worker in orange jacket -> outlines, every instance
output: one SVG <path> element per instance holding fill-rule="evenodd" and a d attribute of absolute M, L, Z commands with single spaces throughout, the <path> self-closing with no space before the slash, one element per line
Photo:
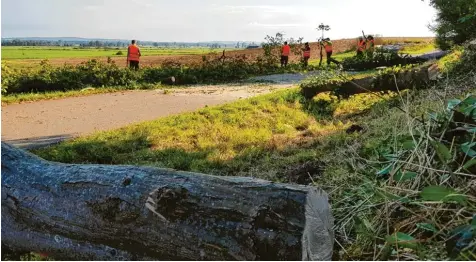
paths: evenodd
<path fill-rule="evenodd" d="M 141 54 L 140 49 L 137 45 L 136 42 L 136 40 L 132 40 L 131 44 L 128 48 L 127 61 L 131 69 L 138 70 L 139 68 L 139 63 Z"/>
<path fill-rule="evenodd" d="M 360 36 L 358 41 L 357 48 L 357 56 L 362 56 L 364 51 L 365 51 L 366 47 L 366 41 L 361 37 Z"/>
<path fill-rule="evenodd" d="M 308 42 L 306 42 L 305 45 L 304 49 L 302 50 L 303 52 L 303 59 L 304 67 L 307 67 L 308 66 L 308 62 L 310 58 L 311 54 L 311 49 Z"/>
<path fill-rule="evenodd" d="M 366 48 L 369 53 L 373 53 L 375 49 L 375 40 L 373 36 L 371 35 L 370 34 L 367 38 Z"/>
<path fill-rule="evenodd" d="M 286 67 L 288 63 L 289 59 L 289 57 L 291 49 L 287 42 L 284 42 L 284 46 L 282 47 L 281 58 L 281 67 Z"/>
<path fill-rule="evenodd" d="M 332 58 L 333 50 L 333 46 L 331 40 L 328 38 L 327 38 L 320 42 L 320 43 L 324 48 L 326 53 L 327 63 L 329 66 L 331 62 L 338 64 L 340 63 L 336 60 Z"/>

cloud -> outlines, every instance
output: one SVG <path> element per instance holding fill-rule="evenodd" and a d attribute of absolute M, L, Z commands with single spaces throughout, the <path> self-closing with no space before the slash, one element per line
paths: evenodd
<path fill-rule="evenodd" d="M 289 13 L 296 13 L 296 8 L 291 6 L 283 6 L 261 5 L 240 5 L 232 6 L 228 5 L 220 6 L 216 5 L 212 5 L 213 9 L 216 11 L 220 12 L 224 12 L 232 14 L 236 14 L 247 13 L 247 14 L 254 13 Z"/>
<path fill-rule="evenodd" d="M 303 36 L 310 40 L 317 38 L 316 28 L 318 24 L 323 22 L 330 25 L 332 29 L 327 35 L 332 38 L 354 37 L 360 35 L 361 30 L 387 35 L 428 35 L 429 31 L 426 27 L 435 11 L 425 3 L 414 0 L 403 0 L 396 6 L 392 0 L 367 0 L 366 5 L 373 8 L 360 9 L 361 4 L 353 0 L 296 0 L 291 2 L 287 0 L 185 0 L 177 1 L 155 0 L 2 0 L 2 37 L 48 36 L 73 36 L 107 38 L 132 38 L 161 41 L 168 40 L 176 41 L 245 40 L 260 41 L 265 35 L 283 31 L 292 36 Z M 392 12 L 383 12 L 384 6 L 393 3 Z M 402 12 L 412 19 L 401 19 Z"/>
<path fill-rule="evenodd" d="M 100 11 L 98 10 L 102 7 L 101 6 L 93 5 L 87 5 L 89 6 L 85 6 L 84 9 L 84 10 L 89 11 Z"/>
<path fill-rule="evenodd" d="M 278 28 L 283 27 L 297 27 L 308 26 L 305 24 L 285 24 L 287 23 L 281 24 L 268 24 L 256 22 L 252 22 L 248 23 L 249 26 L 266 27 L 274 27 Z"/>

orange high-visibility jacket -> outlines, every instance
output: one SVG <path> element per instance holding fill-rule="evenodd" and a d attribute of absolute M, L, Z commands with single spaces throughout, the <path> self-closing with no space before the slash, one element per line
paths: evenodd
<path fill-rule="evenodd" d="M 131 43 L 128 48 L 128 61 L 139 61 L 140 57 L 140 50 L 138 46 L 136 45 L 132 45 Z"/>
<path fill-rule="evenodd" d="M 303 55 L 305 58 L 309 58 L 311 56 L 311 52 L 310 47 L 308 50 L 304 50 Z"/>
<path fill-rule="evenodd" d="M 290 54 L 290 47 L 289 45 L 285 45 L 284 47 L 283 45 L 282 52 L 282 56 L 289 56 Z"/>
<path fill-rule="evenodd" d="M 363 40 L 361 41 L 359 41 L 357 46 L 357 50 L 360 51 L 364 51 L 364 50 L 366 46 L 366 42 Z"/>
<path fill-rule="evenodd" d="M 328 52 L 328 53 L 333 51 L 332 42 L 330 41 L 325 41 L 324 44 L 325 51 Z"/>

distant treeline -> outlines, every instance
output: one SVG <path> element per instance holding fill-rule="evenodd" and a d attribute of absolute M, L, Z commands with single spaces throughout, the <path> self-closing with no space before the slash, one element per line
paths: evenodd
<path fill-rule="evenodd" d="M 69 40 L 71 41 L 59 40 L 54 41 L 48 40 L 33 40 L 11 39 L 6 40 L 2 39 L 1 46 L 61 46 L 66 47 L 70 46 L 89 47 L 95 47 L 99 48 L 108 47 L 126 47 L 131 43 L 128 41 L 119 41 L 97 40 L 85 41 Z M 245 48 L 251 45 L 251 46 L 256 45 L 255 43 L 245 42 L 238 42 L 234 43 L 228 42 L 222 42 L 218 43 L 212 42 L 188 43 L 182 42 L 162 42 L 140 41 L 139 39 L 139 43 L 141 46 L 160 47 L 164 47 L 168 48 L 172 47 L 181 48 L 189 48 L 196 47 L 217 49 L 224 48 Z"/>

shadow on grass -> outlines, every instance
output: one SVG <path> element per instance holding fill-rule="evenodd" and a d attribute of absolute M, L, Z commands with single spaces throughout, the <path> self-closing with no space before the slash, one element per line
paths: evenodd
<path fill-rule="evenodd" d="M 170 168 L 185 171 L 191 171 L 223 176 L 249 176 L 278 182 L 289 183 L 310 184 L 313 177 L 318 176 L 323 168 L 323 164 L 317 160 L 313 147 L 312 142 L 303 147 L 291 145 L 278 149 L 271 149 L 266 141 L 260 146 L 242 149 L 235 156 L 220 160 L 215 157 L 221 153 L 219 144 L 214 146 L 198 150 L 187 150 L 180 148 L 168 148 L 158 150 L 151 148 L 152 144 L 145 132 L 132 138 L 119 140 L 78 139 L 50 147 L 31 150 L 33 153 L 47 160 L 64 163 L 85 164 L 130 165 L 144 165 L 162 168 Z"/>

